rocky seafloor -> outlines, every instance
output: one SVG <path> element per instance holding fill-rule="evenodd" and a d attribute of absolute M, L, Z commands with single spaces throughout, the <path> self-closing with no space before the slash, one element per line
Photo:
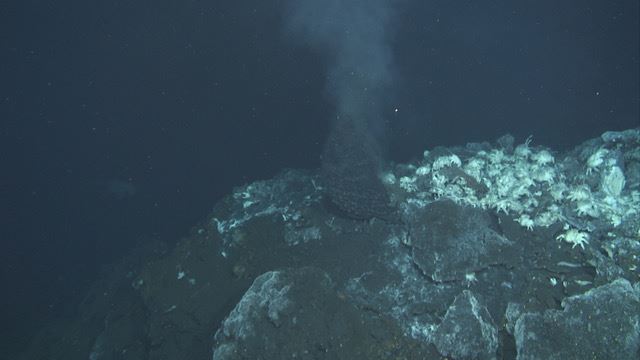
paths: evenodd
<path fill-rule="evenodd" d="M 114 264 L 94 285 L 72 319 L 45 327 L 22 358 L 29 359 L 216 359 L 640 359 L 640 129 L 606 133 L 565 152 L 534 145 L 530 138 L 518 143 L 509 135 L 490 143 L 475 143 L 457 147 L 428 149 L 419 160 L 404 164 L 389 164 L 380 177 L 402 221 L 356 220 L 340 217 L 327 210 L 317 173 L 290 169 L 271 179 L 240 186 L 214 206 L 213 212 L 171 248 L 154 243 Z"/>

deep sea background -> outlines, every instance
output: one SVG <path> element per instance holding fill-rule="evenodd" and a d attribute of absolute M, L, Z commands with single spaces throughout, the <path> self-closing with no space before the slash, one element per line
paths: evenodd
<path fill-rule="evenodd" d="M 30 336 L 51 317 L 68 316 L 102 266 L 118 260 L 132 248 L 154 241 L 175 242 L 212 209 L 213 205 L 236 185 L 270 177 L 285 168 L 316 168 L 334 108 L 325 90 L 327 58 L 300 43 L 291 42 L 283 31 L 282 1 L 236 0 L 51 1 L 21 0 L 0 4 L 0 284 L 0 353 L 7 354 L 26 346 Z M 622 130 L 640 125 L 640 13 L 638 0 L 446 1 L 408 0 L 401 2 L 391 44 L 397 73 L 384 115 L 390 128 L 389 160 L 405 162 L 428 148 L 494 140 L 507 132 L 520 141 L 533 134 L 533 142 L 561 151 L 608 130 Z"/>

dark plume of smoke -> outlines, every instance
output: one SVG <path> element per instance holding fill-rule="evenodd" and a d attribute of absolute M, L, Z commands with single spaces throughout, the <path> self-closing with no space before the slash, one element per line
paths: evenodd
<path fill-rule="evenodd" d="M 324 149 L 321 171 L 330 201 L 342 213 L 352 218 L 365 219 L 374 217 L 386 219 L 393 218 L 386 191 L 378 177 L 382 151 L 382 145 L 386 143 L 385 120 L 383 116 L 383 103 L 391 88 L 393 74 L 390 27 L 397 0 L 288 0 L 285 17 L 288 33 L 299 42 L 310 47 L 323 56 L 328 65 L 326 87 L 329 97 L 335 105 L 336 113 L 333 118 L 332 129 Z"/>
<path fill-rule="evenodd" d="M 347 116 L 359 122 L 378 139 L 384 137 L 383 100 L 389 93 L 394 76 L 390 43 L 392 39 L 391 24 L 399 0 L 288 0 L 285 17 L 288 33 L 299 42 L 317 51 L 328 63 L 326 88 L 329 98 L 335 103 L 337 116 Z"/>

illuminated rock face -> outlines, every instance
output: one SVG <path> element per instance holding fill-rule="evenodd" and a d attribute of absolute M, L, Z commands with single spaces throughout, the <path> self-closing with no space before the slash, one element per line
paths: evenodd
<path fill-rule="evenodd" d="M 321 172 L 326 194 L 331 206 L 347 217 L 357 219 L 369 219 L 374 217 L 389 220 L 393 218 L 395 213 L 393 208 L 389 204 L 389 199 L 385 189 L 378 176 L 380 160 L 380 152 L 371 135 L 366 128 L 350 117 L 338 117 L 335 122 L 324 149 L 322 160 Z"/>

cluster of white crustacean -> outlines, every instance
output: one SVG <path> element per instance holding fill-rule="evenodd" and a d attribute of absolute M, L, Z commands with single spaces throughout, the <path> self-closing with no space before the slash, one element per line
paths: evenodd
<path fill-rule="evenodd" d="M 447 198 L 463 205 L 482 208 L 513 216 L 513 220 L 531 232 L 537 227 L 547 227 L 559 223 L 565 223 L 562 232 L 555 238 L 584 249 L 590 238 L 588 231 L 567 220 L 566 212 L 571 212 L 573 217 L 585 222 L 597 219 L 604 219 L 616 229 L 624 219 L 637 215 L 640 205 L 640 193 L 636 191 L 625 191 L 625 175 L 614 151 L 601 147 L 595 150 L 583 160 L 584 172 L 577 174 L 568 169 L 564 162 L 575 163 L 573 159 L 568 158 L 558 163 L 549 150 L 530 147 L 531 137 L 511 151 L 501 148 L 479 151 L 472 155 L 461 158 L 455 154 L 433 156 L 429 151 L 425 151 L 423 160 L 416 164 L 406 165 L 397 177 L 393 170 L 382 174 L 382 180 L 388 186 L 397 188 L 405 199 L 401 200 L 413 206 L 424 206 L 437 198 Z M 487 192 L 479 195 L 470 180 L 485 186 Z"/>

